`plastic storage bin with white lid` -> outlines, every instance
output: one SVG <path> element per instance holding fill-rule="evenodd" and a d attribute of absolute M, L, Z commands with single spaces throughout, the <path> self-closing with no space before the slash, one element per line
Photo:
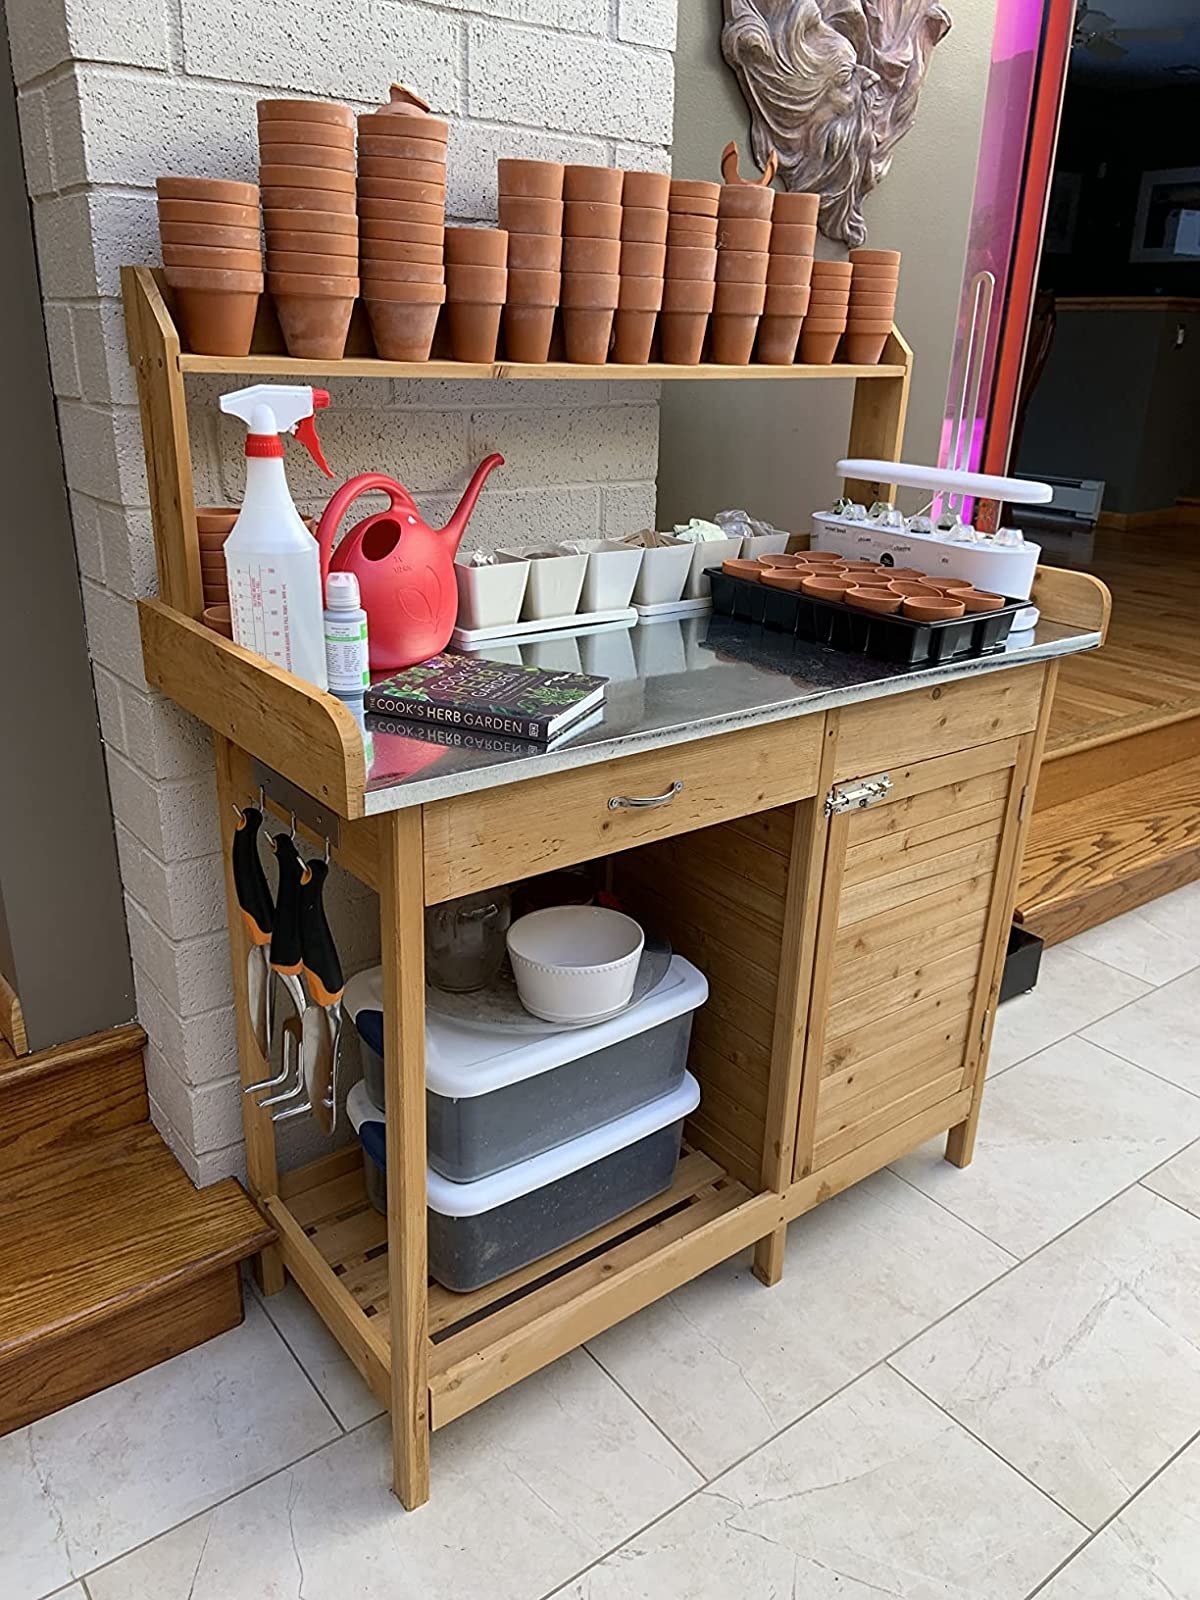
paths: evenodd
<path fill-rule="evenodd" d="M 701 972 L 677 954 L 659 984 L 644 998 L 615 1017 L 580 1029 L 516 1035 L 476 1029 L 437 1015 L 426 1014 L 427 1137 L 430 1168 L 456 1183 L 471 1182 L 542 1153 L 667 1094 L 682 1082 L 690 1039 L 691 1015 L 707 999 L 708 985 Z M 370 1061 L 373 1043 L 381 1043 L 381 1014 L 364 1014 L 358 995 L 370 998 L 374 990 L 369 980 L 346 998 L 362 1038 L 369 1067 L 368 1085 L 382 1078 L 381 1061 Z"/>

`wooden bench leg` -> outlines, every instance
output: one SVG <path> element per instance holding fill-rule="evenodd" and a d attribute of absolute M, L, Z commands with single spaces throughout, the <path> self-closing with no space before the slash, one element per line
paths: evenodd
<path fill-rule="evenodd" d="M 767 1287 L 774 1287 L 782 1277 L 787 1236 L 787 1227 L 785 1223 L 755 1244 L 753 1263 L 753 1274 Z"/>

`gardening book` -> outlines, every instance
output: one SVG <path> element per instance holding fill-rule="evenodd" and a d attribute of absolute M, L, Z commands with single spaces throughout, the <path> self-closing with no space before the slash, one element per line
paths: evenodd
<path fill-rule="evenodd" d="M 607 678 L 492 661 L 470 654 L 447 652 L 374 683 L 365 693 L 365 709 L 372 714 L 546 743 L 576 719 L 602 703 Z"/>

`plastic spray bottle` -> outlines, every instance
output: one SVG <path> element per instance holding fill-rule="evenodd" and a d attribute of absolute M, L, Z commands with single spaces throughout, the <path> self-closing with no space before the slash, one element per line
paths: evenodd
<path fill-rule="evenodd" d="M 280 433 L 294 432 L 323 473 L 332 477 L 315 430 L 314 411 L 329 406 L 329 393 L 309 386 L 257 385 L 221 396 L 220 408 L 246 423 L 246 488 L 240 514 L 224 546 L 235 642 L 321 688 L 328 688 L 318 543 L 300 518 L 289 492 L 283 467 L 284 445 Z"/>

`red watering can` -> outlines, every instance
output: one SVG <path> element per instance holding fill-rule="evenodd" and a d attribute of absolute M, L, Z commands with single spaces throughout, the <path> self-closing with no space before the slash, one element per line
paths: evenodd
<path fill-rule="evenodd" d="M 362 605 L 368 614 L 370 668 L 374 670 L 398 670 L 426 660 L 445 649 L 455 624 L 458 600 L 453 560 L 483 484 L 493 469 L 503 463 L 503 456 L 491 454 L 480 463 L 450 521 L 440 530 L 433 529 L 422 519 L 408 490 L 383 474 L 363 474 L 348 481 L 332 496 L 316 530 L 321 559 L 322 593 L 329 570 L 353 572 L 358 578 Z M 344 514 L 355 499 L 372 490 L 388 495 L 389 508 L 356 524 L 334 551 L 333 543 Z"/>

